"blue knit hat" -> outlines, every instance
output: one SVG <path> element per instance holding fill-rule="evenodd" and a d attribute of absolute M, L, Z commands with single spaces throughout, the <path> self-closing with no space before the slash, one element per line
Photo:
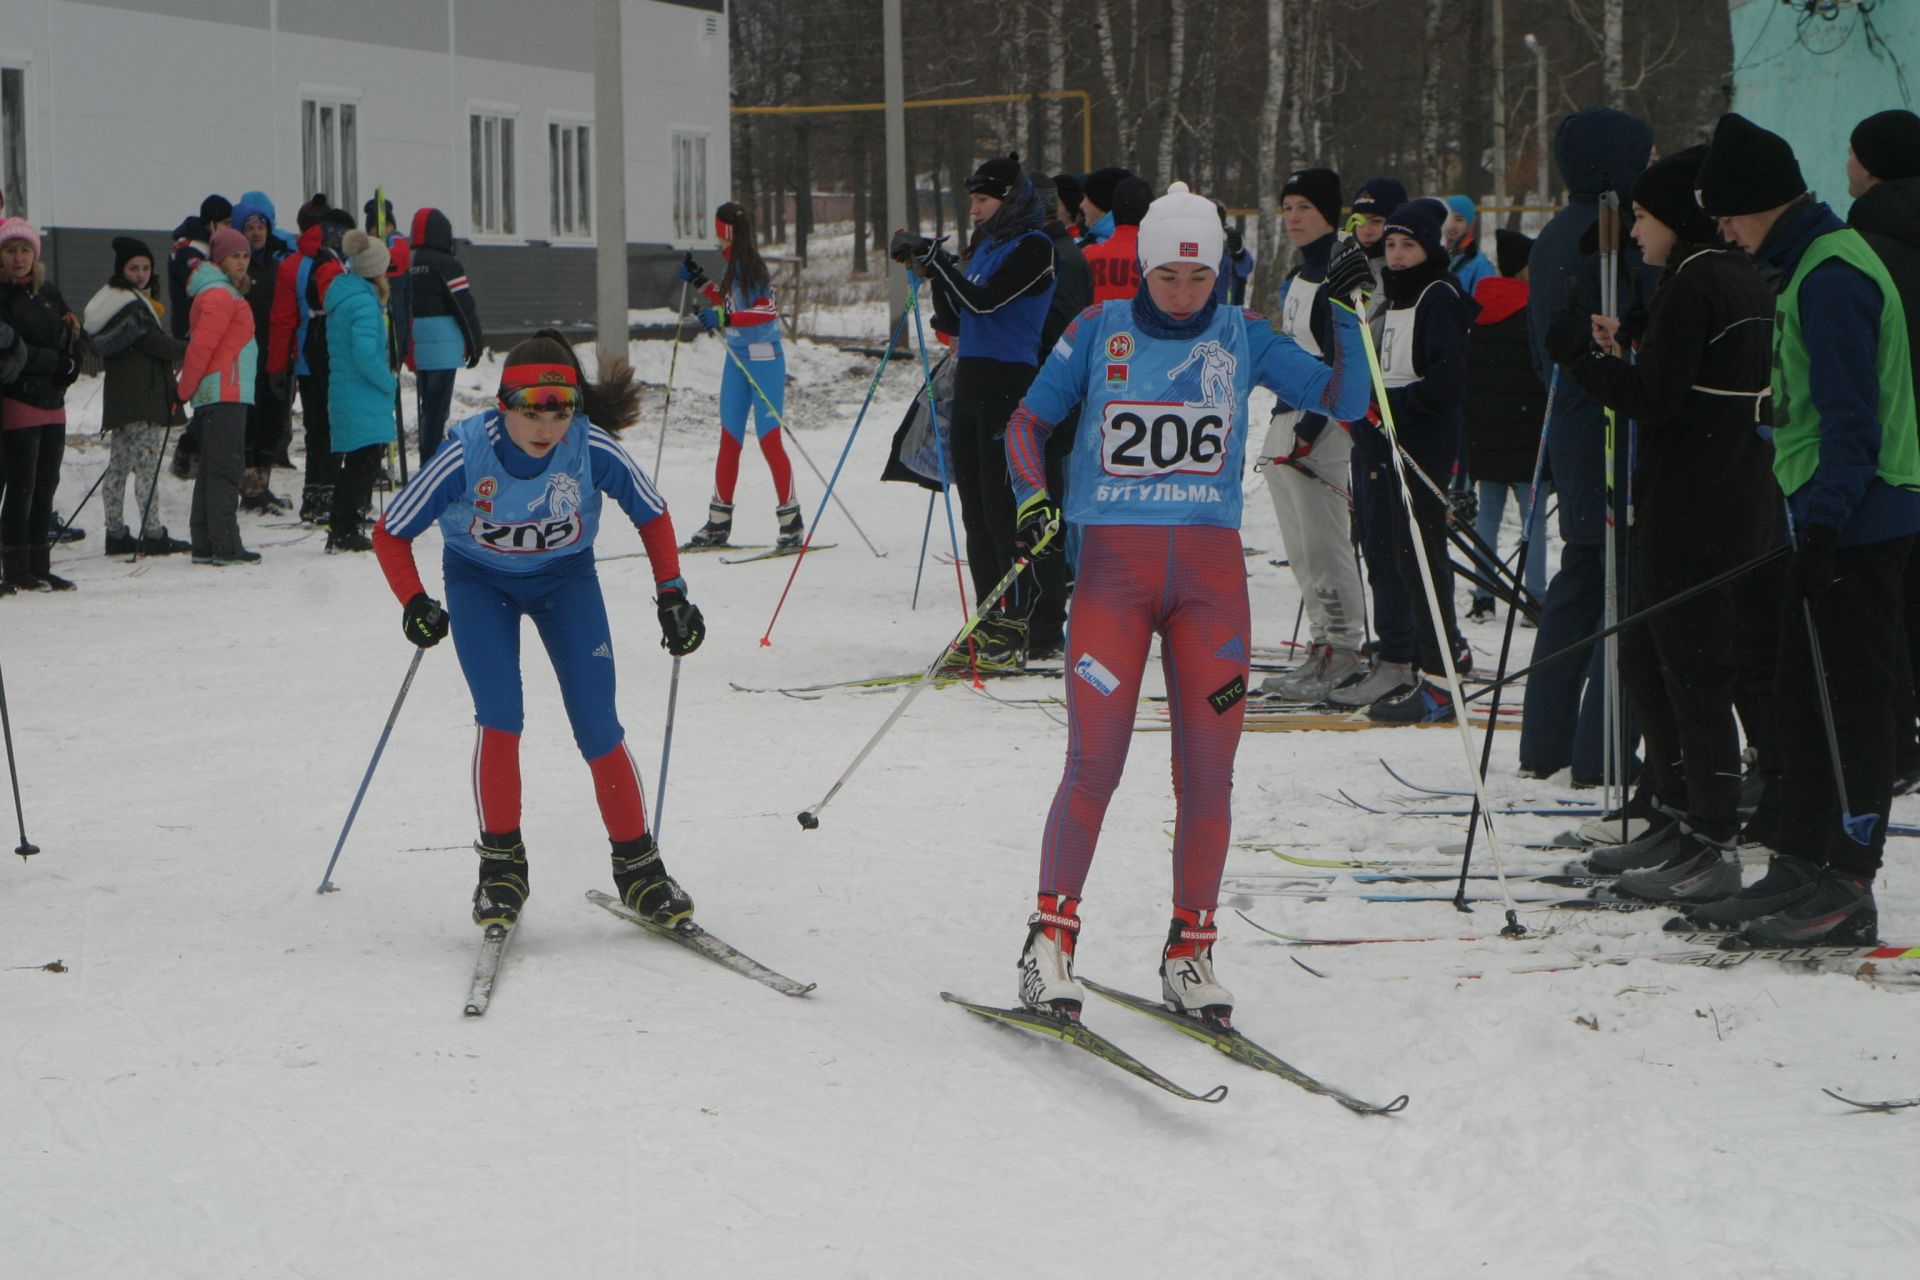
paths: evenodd
<path fill-rule="evenodd" d="M 1423 198 L 1402 204 L 1389 215 L 1386 228 L 1387 235 L 1399 233 L 1415 240 L 1426 253 L 1429 260 L 1445 263 L 1446 259 L 1442 231 L 1446 206 L 1440 201 L 1430 198 Z"/>
<path fill-rule="evenodd" d="M 1472 197 L 1462 194 L 1454 194 L 1447 197 L 1445 202 L 1450 213 L 1470 223 L 1474 223 L 1478 217 L 1478 206 Z"/>

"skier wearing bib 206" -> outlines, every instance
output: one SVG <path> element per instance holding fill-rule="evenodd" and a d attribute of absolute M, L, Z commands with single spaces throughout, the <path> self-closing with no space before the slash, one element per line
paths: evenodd
<path fill-rule="evenodd" d="M 1333 341 L 1323 363 L 1254 313 L 1218 304 L 1213 289 L 1224 236 L 1213 205 L 1176 182 L 1141 221 L 1138 243 L 1145 286 L 1132 300 L 1105 302 L 1081 314 L 1057 344 L 1007 427 L 1006 446 L 1019 504 L 1017 546 L 1043 556 L 1061 539 L 1042 536 L 1062 513 L 1045 488 L 1044 444 L 1055 423 L 1083 404 L 1064 516 L 1082 535 L 1067 652 L 1070 735 L 1065 772 L 1044 827 L 1038 901 L 1019 964 L 1021 1000 L 1035 1011 L 1076 1019 L 1085 991 L 1072 975 L 1079 904 L 1105 811 L 1126 759 L 1149 645 L 1159 635 L 1173 721 L 1173 775 L 1177 800 L 1173 916 L 1161 963 L 1164 999 L 1174 1011 L 1225 1022 L 1233 1001 L 1210 967 L 1219 884 L 1229 838 L 1231 777 L 1242 725 L 1249 664 L 1249 607 L 1239 529 L 1248 394 L 1256 384 L 1270 388 L 1286 403 L 1340 420 L 1366 411 L 1369 379 L 1355 315 L 1344 300 L 1373 280 L 1362 249 L 1349 243 L 1331 256 L 1326 276 L 1334 308 Z"/>
<path fill-rule="evenodd" d="M 588 762 L 612 850 L 613 876 L 624 904 L 656 923 L 671 926 L 691 916 L 694 904 L 667 873 L 647 823 L 639 779 L 615 710 L 615 673 L 609 624 L 592 552 L 605 493 L 637 526 L 654 572 L 663 645 L 675 658 L 695 651 L 704 637 L 704 623 L 680 576 L 674 532 L 663 498 L 614 437 L 637 415 L 638 397 L 629 367 L 618 361 L 597 385 L 588 381 L 565 337 L 549 329 L 513 347 L 503 369 L 496 407 L 452 425 L 437 453 L 392 502 L 374 532 L 375 549 L 393 592 L 404 605 L 403 632 L 422 649 L 451 633 L 475 704 L 477 733 L 472 775 L 481 830 L 473 918 L 480 925 L 516 923 L 528 892 L 528 865 L 521 833 L 520 737 L 524 716 L 519 664 L 521 617 L 531 617 L 552 661 L 577 745 Z M 412 540 L 438 522 L 443 539 L 446 609 L 427 595 L 412 556 Z"/>
<path fill-rule="evenodd" d="M 687 541 L 689 550 L 729 545 L 735 491 L 749 412 L 776 492 L 779 548 L 798 548 L 804 536 L 804 527 L 781 435 L 786 369 L 770 274 L 757 251 L 750 214 L 744 206 L 729 200 L 715 212 L 715 227 L 727 264 L 717 287 L 688 252 L 677 271 L 678 278 L 693 285 L 711 305 L 699 311 L 699 322 L 708 331 L 723 329 L 728 356 L 722 375 L 719 410 L 723 429 L 708 522 Z"/>

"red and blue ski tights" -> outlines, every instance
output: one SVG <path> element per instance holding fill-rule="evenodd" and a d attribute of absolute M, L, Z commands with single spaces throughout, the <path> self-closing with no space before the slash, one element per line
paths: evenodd
<path fill-rule="evenodd" d="M 1107 806 L 1122 773 L 1133 734 L 1140 688 L 1152 639 L 1159 635 L 1171 714 L 1172 774 L 1177 803 L 1173 898 L 1177 908 L 1215 909 L 1230 834 L 1232 771 L 1243 724 L 1248 673 L 1249 609 L 1243 553 L 1237 530 L 1210 526 L 1085 525 L 1067 641 L 1069 741 L 1064 774 L 1044 827 L 1039 891 L 1078 900 L 1087 877 Z"/>

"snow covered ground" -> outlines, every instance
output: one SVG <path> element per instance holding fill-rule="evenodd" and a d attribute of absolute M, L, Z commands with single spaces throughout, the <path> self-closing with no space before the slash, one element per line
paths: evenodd
<path fill-rule="evenodd" d="M 788 1000 L 644 934 L 582 900 L 609 882 L 603 834 L 543 656 L 527 641 L 526 829 L 534 893 L 487 1017 L 460 1016 L 474 948 L 470 705 L 450 647 L 428 653 L 326 896 L 313 893 L 411 655 L 372 558 L 323 556 L 321 537 L 246 518 L 258 569 L 102 558 L 98 503 L 80 512 L 90 536 L 58 557 L 79 592 L 0 601 L 0 644 L 30 834 L 46 852 L 0 869 L 0 1275 L 27 1277 L 994 1277 L 1034 1272 L 1073 1277 L 1862 1276 L 1910 1273 L 1920 1250 L 1920 1213 L 1897 1183 L 1920 1143 L 1920 1114 L 1848 1114 L 1821 1086 L 1875 1099 L 1920 1094 L 1920 1027 L 1911 987 L 1755 964 L 1719 973 L 1651 962 L 1509 972 L 1670 949 L 1655 914 L 1610 917 L 1529 911 L 1530 939 L 1499 941 L 1497 909 L 1362 904 L 1343 883 L 1326 902 L 1248 894 L 1233 903 L 1284 933 L 1463 940 L 1291 951 L 1228 913 L 1217 958 L 1245 1031 L 1300 1066 L 1368 1098 L 1412 1097 L 1394 1118 L 1360 1117 L 1115 1007 L 1090 1007 L 1087 1019 L 1187 1086 L 1232 1088 L 1218 1107 L 1181 1102 L 1066 1047 L 982 1022 L 939 1001 L 940 990 L 1007 1003 L 1066 730 L 1045 711 L 946 686 L 923 695 L 808 834 L 797 827 L 901 694 L 837 692 L 812 700 L 731 691 L 919 669 L 960 622 L 952 567 L 929 561 L 912 611 L 924 493 L 874 481 L 914 375 L 890 370 L 841 486 L 882 560 L 831 510 L 767 647 L 759 643 L 794 562 L 685 564 L 711 638 L 684 666 L 662 835 L 671 863 L 717 934 L 819 990 Z M 1237 771 L 1236 837 L 1345 851 L 1457 841 L 1462 822 L 1360 813 L 1328 797 L 1404 798 L 1374 757 L 1431 786 L 1465 785 L 1452 731 L 1248 734 Z M 1150 994 L 1169 907 L 1167 735 L 1140 733 L 1087 891 L 1081 969 Z M 601 543 L 632 747 L 652 783 L 668 689 L 644 559 L 616 520 Z M 684 532 L 698 525 L 710 482 L 720 350 L 711 338 L 683 346 L 661 479 Z M 804 344 L 792 353 L 799 444 L 830 470 L 864 393 L 872 362 Z M 103 467 L 95 383 L 83 383 L 59 506 L 68 510 Z M 1896 841 L 1880 900 L 1888 940 L 1920 938 L 1912 842 Z M 1252 557 L 1256 644 L 1284 641 L 1296 611 L 1291 576 Z M 772 541 L 772 491 L 749 450 L 735 537 Z M 1565 786 L 1515 781 L 1506 733 L 1495 746 L 1495 793 L 1551 801 Z M 1271 509 L 1257 490 L 1247 505 L 1248 544 L 1279 553 Z M 652 393 L 629 448 L 651 467 L 662 402 Z M 1288 871 L 1272 854 L 1236 848 L 1229 876 Z M 187 486 L 165 480 L 165 517 L 184 536 Z M 634 350 L 642 377 L 665 381 L 667 344 Z M 1565 821 L 1511 819 L 1507 839 L 1551 836 Z M 462 375 L 462 401 L 481 402 L 491 370 Z M 993 687 L 1004 700 L 1047 692 L 1032 678 Z M 810 519 L 822 486 L 795 460 Z"/>

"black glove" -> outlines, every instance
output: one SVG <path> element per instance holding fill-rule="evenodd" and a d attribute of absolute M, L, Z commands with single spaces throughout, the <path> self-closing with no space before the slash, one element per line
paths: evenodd
<path fill-rule="evenodd" d="M 931 256 L 935 246 L 933 240 L 901 229 L 894 232 L 889 245 L 889 255 L 894 261 L 904 264 L 924 264 Z"/>
<path fill-rule="evenodd" d="M 269 373 L 268 378 L 269 391 L 275 399 L 284 402 L 290 402 L 292 389 L 290 374 L 285 371 L 274 373 Z"/>
<path fill-rule="evenodd" d="M 1372 289 L 1374 281 L 1364 248 L 1356 240 L 1347 239 L 1339 242 L 1328 262 L 1326 284 L 1332 297 L 1344 303 L 1350 302 L 1354 292 Z"/>
<path fill-rule="evenodd" d="M 449 634 L 449 616 L 441 603 L 422 593 L 412 596 L 403 609 L 403 633 L 410 642 L 422 649 L 434 647 Z"/>
<path fill-rule="evenodd" d="M 1549 323 L 1544 340 L 1545 349 L 1556 364 L 1571 365 L 1592 351 L 1592 319 L 1578 307 L 1571 295 L 1565 304 L 1554 313 Z"/>
<path fill-rule="evenodd" d="M 1244 234 L 1238 226 L 1230 224 L 1225 228 L 1225 246 L 1229 255 L 1236 258 L 1244 250 Z"/>
<path fill-rule="evenodd" d="M 1447 497 L 1450 521 L 1455 528 L 1466 529 L 1474 527 L 1478 512 L 1477 491 L 1472 488 L 1447 490 Z"/>
<path fill-rule="evenodd" d="M 663 637 L 662 646 L 674 657 L 684 657 L 698 649 L 704 639 L 704 619 L 699 609 L 686 598 L 684 581 L 678 577 L 660 585 L 655 600 Z"/>
<path fill-rule="evenodd" d="M 684 255 L 676 273 L 681 280 L 688 283 L 694 290 L 704 289 L 709 280 L 704 270 L 689 251 Z"/>
<path fill-rule="evenodd" d="M 1043 490 L 1034 494 L 1021 504 L 1017 516 L 1015 538 L 1016 550 L 1032 561 L 1041 560 L 1053 551 L 1061 540 L 1061 509 Z"/>
<path fill-rule="evenodd" d="M 1791 575 L 1795 588 L 1805 600 L 1817 600 L 1832 587 L 1836 579 L 1834 554 L 1838 531 L 1828 525 L 1809 525 L 1804 529 L 1791 561 Z"/>

